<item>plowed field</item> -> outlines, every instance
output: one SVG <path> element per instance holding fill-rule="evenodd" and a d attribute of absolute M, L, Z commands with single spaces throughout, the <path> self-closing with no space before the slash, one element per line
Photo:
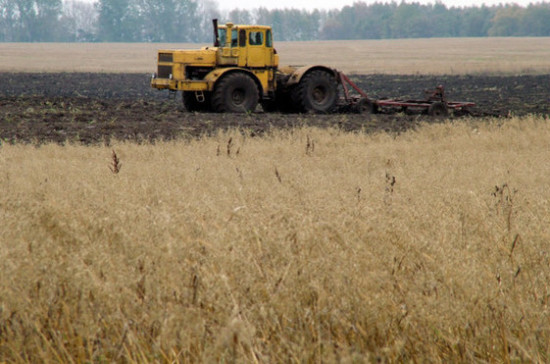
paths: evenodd
<path fill-rule="evenodd" d="M 435 122 L 427 116 L 416 113 L 390 112 L 374 115 L 344 113 L 327 115 L 312 115 L 264 113 L 260 109 L 251 115 L 203 113 L 189 113 L 184 108 L 179 94 L 172 98 L 168 91 L 158 91 L 150 88 L 148 74 L 67 73 L 0 73 L 0 137 L 3 141 L 40 143 L 51 142 L 110 143 L 112 139 L 143 141 L 167 140 L 179 137 L 194 137 L 215 133 L 220 130 L 237 127 L 247 130 L 251 134 L 261 134 L 274 128 L 284 128 L 303 125 L 312 125 L 322 127 L 338 127 L 348 131 L 369 131 L 385 130 L 391 132 L 400 132 L 414 127 L 421 122 Z M 516 76 L 411 76 L 389 75 L 356 75 L 351 78 L 374 99 L 384 98 L 423 99 L 426 91 L 440 84 L 444 85 L 449 101 L 473 101 L 478 105 L 470 111 L 472 117 L 503 117 L 532 114 L 550 115 L 550 75 Z"/>

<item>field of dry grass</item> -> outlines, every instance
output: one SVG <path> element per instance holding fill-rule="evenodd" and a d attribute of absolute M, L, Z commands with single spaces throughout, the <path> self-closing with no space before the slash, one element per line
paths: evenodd
<path fill-rule="evenodd" d="M 550 38 L 536 38 L 456 38 L 389 40 L 339 41 L 300 42 L 277 42 L 276 47 L 281 57 L 281 64 L 305 64 L 318 63 L 330 65 L 346 72 L 363 74 L 376 73 L 399 74 L 445 74 L 500 73 L 512 74 L 527 73 L 550 73 Z M 74 43 L 0 43 L 0 71 L 15 72 L 27 71 L 38 72 L 125 72 L 148 73 L 154 72 L 156 61 L 156 50 L 164 48 L 196 48 L 202 45 L 193 44 L 95 43 L 90 44 Z"/>
<path fill-rule="evenodd" d="M 550 362 L 550 224 L 549 155 L 550 125 L 547 119 L 526 118 L 433 124 L 401 135 L 349 133 L 311 128 L 277 131 L 260 138 L 236 131 L 198 140 L 148 144 L 119 143 L 110 147 L 2 145 L 0 155 L 0 361 L 13 362 L 535 362 Z"/>

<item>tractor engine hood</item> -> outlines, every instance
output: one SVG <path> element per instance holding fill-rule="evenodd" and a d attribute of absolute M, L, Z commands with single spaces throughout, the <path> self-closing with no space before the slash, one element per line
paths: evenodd
<path fill-rule="evenodd" d="M 171 53 L 172 58 L 170 63 L 179 63 L 187 65 L 191 65 L 202 66 L 207 65 L 214 66 L 216 62 L 217 47 L 205 47 L 199 50 L 183 50 L 161 51 L 159 53 L 159 62 L 161 62 L 161 54 L 165 51 L 167 55 Z"/>

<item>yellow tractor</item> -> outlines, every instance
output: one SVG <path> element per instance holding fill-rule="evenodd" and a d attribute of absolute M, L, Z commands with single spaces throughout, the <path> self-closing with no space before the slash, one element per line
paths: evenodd
<path fill-rule="evenodd" d="M 326 113 L 334 110 L 339 99 L 340 72 L 322 65 L 313 65 L 301 67 L 279 67 L 279 56 L 273 46 L 272 27 L 255 25 L 235 25 L 231 23 L 220 25 L 213 19 L 214 45 L 197 50 L 158 50 L 158 68 L 151 81 L 151 86 L 158 89 L 167 89 L 173 91 L 182 91 L 184 105 L 188 111 L 253 112 L 259 103 L 265 111 L 311 112 Z"/>

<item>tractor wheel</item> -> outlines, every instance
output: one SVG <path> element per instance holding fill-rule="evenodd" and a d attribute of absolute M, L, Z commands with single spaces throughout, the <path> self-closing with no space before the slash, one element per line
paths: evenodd
<path fill-rule="evenodd" d="M 428 109 L 428 115 L 438 118 L 443 118 L 447 116 L 448 116 L 448 110 L 446 105 L 442 102 L 436 102 L 432 104 L 431 104 Z"/>
<path fill-rule="evenodd" d="M 184 91 L 182 98 L 184 106 L 188 112 L 192 112 L 199 111 L 197 112 L 205 111 L 209 111 L 211 104 L 211 98 L 209 93 L 204 93 L 204 99 L 202 102 L 198 101 L 194 91 Z"/>
<path fill-rule="evenodd" d="M 212 99 L 212 106 L 215 112 L 223 112 L 242 113 L 254 111 L 258 103 L 259 93 L 257 85 L 251 77 L 243 73 L 231 73 L 220 80 L 215 88 Z"/>
<path fill-rule="evenodd" d="M 338 98 L 338 85 L 333 75 L 328 72 L 320 70 L 315 70 L 306 74 L 292 92 L 292 97 L 295 105 L 299 112 L 328 113 L 334 109 Z"/>
<path fill-rule="evenodd" d="M 358 101 L 352 106 L 352 110 L 354 113 L 361 114 L 365 113 L 366 114 L 377 114 L 379 111 L 378 105 L 375 103 L 367 99 L 363 98 L 362 98 Z"/>

